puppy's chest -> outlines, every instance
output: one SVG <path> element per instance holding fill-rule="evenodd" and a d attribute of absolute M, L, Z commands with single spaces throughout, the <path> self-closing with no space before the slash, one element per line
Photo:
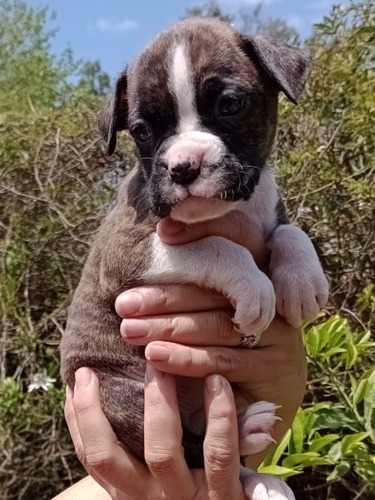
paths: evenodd
<path fill-rule="evenodd" d="M 157 218 L 151 216 L 142 222 L 137 222 L 129 207 L 123 217 L 116 214 L 111 220 L 107 221 L 107 230 L 114 232 L 117 236 L 118 250 L 121 254 L 120 265 L 122 269 L 113 269 L 126 277 L 127 285 L 136 278 L 143 283 L 172 282 L 180 283 L 185 282 L 197 283 L 196 276 L 201 276 L 203 285 L 204 278 L 212 269 L 212 262 L 228 250 L 223 238 L 205 238 L 196 242 L 182 245 L 168 245 L 163 243 L 156 233 Z M 266 239 L 273 230 L 277 222 L 276 208 L 278 203 L 278 195 L 276 182 L 270 170 L 264 170 L 250 200 L 236 204 L 235 209 L 244 213 L 260 230 Z M 238 245 L 231 245 L 229 259 L 236 263 L 240 260 L 237 255 L 239 249 Z M 122 227 L 116 227 L 116 223 L 119 219 L 125 222 Z M 109 246 L 107 252 L 112 252 Z M 223 234 L 227 229 L 223 227 Z"/>

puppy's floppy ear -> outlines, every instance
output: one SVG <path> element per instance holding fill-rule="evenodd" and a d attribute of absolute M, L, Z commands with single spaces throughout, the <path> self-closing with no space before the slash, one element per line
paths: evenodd
<path fill-rule="evenodd" d="M 279 88 L 293 103 L 297 104 L 297 101 L 305 86 L 308 77 L 313 65 L 313 59 L 306 51 L 283 43 L 275 39 L 265 36 L 245 37 L 241 36 L 244 50 L 248 57 L 263 69 L 268 75 L 277 84 Z"/>
<path fill-rule="evenodd" d="M 106 142 L 107 148 L 107 154 L 110 155 L 115 151 L 117 132 L 128 128 L 128 111 L 127 88 L 127 82 L 126 69 L 120 76 L 116 84 L 115 93 L 107 98 L 98 116 L 98 125 L 101 135 Z"/>

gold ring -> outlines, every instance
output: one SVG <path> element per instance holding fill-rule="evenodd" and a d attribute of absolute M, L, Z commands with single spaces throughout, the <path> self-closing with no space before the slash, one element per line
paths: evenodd
<path fill-rule="evenodd" d="M 259 341 L 261 337 L 261 334 L 253 334 L 251 335 L 250 335 L 242 337 L 240 347 L 242 348 L 251 349 L 256 346 L 256 345 Z"/>

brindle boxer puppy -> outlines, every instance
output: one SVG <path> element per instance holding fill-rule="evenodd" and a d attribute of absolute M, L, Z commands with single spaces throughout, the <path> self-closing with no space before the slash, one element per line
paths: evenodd
<path fill-rule="evenodd" d="M 234 321 L 244 337 L 242 347 L 251 347 L 271 322 L 276 310 L 293 325 L 300 325 L 302 320 L 312 320 L 327 300 L 328 286 L 311 241 L 301 230 L 288 224 L 274 178 L 266 164 L 275 137 L 278 96 L 280 90 L 294 103 L 302 91 L 312 65 L 311 57 L 303 51 L 264 37 L 244 37 L 227 25 L 215 20 L 192 19 L 183 22 L 158 37 L 133 64 L 123 72 L 117 82 L 115 93 L 99 117 L 100 128 L 110 155 L 115 149 L 117 131 L 128 129 L 133 136 L 139 150 L 139 162 L 120 188 L 117 203 L 100 228 L 87 261 L 70 309 L 67 326 L 61 345 L 63 379 L 73 388 L 75 371 L 82 366 L 92 367 L 99 377 L 103 410 L 120 438 L 138 457 L 143 458 L 143 431 L 144 349 L 125 344 L 119 333 L 121 320 L 114 310 L 115 297 L 124 290 L 145 284 L 189 283 L 212 288 L 226 295 L 235 309 Z M 219 217 L 232 210 L 241 210 L 260 228 L 271 250 L 270 277 L 260 271 L 247 249 L 220 237 L 210 237 L 183 246 L 169 246 L 162 243 L 154 230 L 159 219 L 168 216 L 188 224 Z M 202 404 L 202 393 L 191 380 L 191 389 L 181 399 L 181 412 L 184 431 L 183 445 L 187 462 L 192 467 L 202 467 L 202 446 L 205 422 L 192 416 Z M 240 452 L 244 455 L 256 452 L 252 433 L 259 428 L 269 432 L 275 420 L 273 404 L 258 403 L 240 417 Z"/>

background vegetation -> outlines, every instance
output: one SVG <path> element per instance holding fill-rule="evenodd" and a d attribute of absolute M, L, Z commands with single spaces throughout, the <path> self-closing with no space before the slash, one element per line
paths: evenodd
<path fill-rule="evenodd" d="M 76 459 L 62 416 L 64 393 L 59 376 L 58 342 L 63 330 L 67 305 L 79 278 L 80 269 L 96 227 L 110 204 L 118 182 L 134 161 L 133 145 L 125 134 L 117 155 L 107 158 L 96 130 L 95 118 L 104 94 L 109 91 L 110 81 L 98 62 L 76 61 L 71 51 L 53 56 L 49 44 L 55 32 L 49 30 L 53 17 L 47 9 L 27 7 L 22 1 L 0 0 L 0 437 L 0 499 L 48 499 L 84 474 Z M 375 237 L 375 4 L 368 0 L 351 4 L 348 8 L 335 6 L 306 43 L 317 61 L 307 91 L 298 108 L 281 99 L 279 132 L 272 159 L 293 221 L 302 226 L 313 238 L 331 283 L 331 301 L 317 324 L 305 326 L 304 335 L 310 370 L 306 399 L 292 428 L 274 454 L 265 461 L 262 469 L 287 477 L 298 499 L 347 500 L 374 498 L 375 484 L 375 293 Z M 236 22 L 249 34 L 262 31 L 294 43 L 301 43 L 298 34 L 281 20 L 264 19 L 260 7 L 239 13 Z M 230 18 L 212 2 L 186 13 Z"/>

